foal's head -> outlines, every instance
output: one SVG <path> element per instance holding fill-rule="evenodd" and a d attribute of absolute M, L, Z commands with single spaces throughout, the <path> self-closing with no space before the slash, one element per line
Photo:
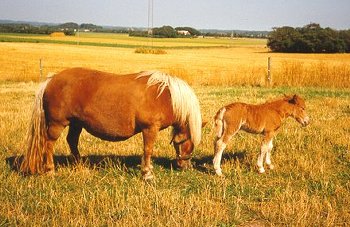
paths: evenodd
<path fill-rule="evenodd" d="M 190 168 L 191 167 L 191 163 L 190 161 L 192 153 L 194 149 L 194 145 L 191 139 L 190 132 L 190 131 L 187 124 L 186 125 L 175 127 L 173 129 L 173 137 L 171 142 L 172 142 L 177 154 L 176 159 L 177 166 L 182 169 Z"/>
<path fill-rule="evenodd" d="M 297 95 L 295 95 L 291 97 L 287 97 L 288 103 L 292 104 L 293 109 L 292 110 L 291 116 L 295 118 L 302 126 L 307 126 L 309 123 L 309 116 L 308 118 L 305 108 L 306 110 L 306 107 L 304 99 Z"/>

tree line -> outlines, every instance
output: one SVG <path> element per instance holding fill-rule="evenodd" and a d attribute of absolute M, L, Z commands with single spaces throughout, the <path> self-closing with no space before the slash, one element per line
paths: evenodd
<path fill-rule="evenodd" d="M 170 38 L 187 37 L 191 37 L 200 36 L 201 32 L 191 27 L 178 27 L 174 28 L 171 26 L 161 26 L 163 27 L 157 27 L 153 28 L 150 32 L 146 31 L 142 31 L 138 30 L 134 31 L 130 31 L 129 34 L 130 36 L 149 37 L 149 36 L 157 38 Z M 190 34 L 187 35 L 179 33 L 179 31 L 186 31 Z"/>
<path fill-rule="evenodd" d="M 130 31 L 128 35 L 133 36 L 145 37 L 166 38 L 190 37 L 206 36 L 219 38 L 221 37 L 241 38 L 245 37 L 252 38 L 267 38 L 269 32 L 263 31 L 254 31 L 232 30 L 234 31 L 228 30 L 218 30 L 212 29 L 214 30 L 207 29 L 200 31 L 194 28 L 190 27 L 176 27 L 174 28 L 170 26 L 164 26 L 160 27 L 152 28 L 151 32 L 139 30 Z M 181 31 L 188 31 L 189 35 L 178 33 Z"/>
<path fill-rule="evenodd" d="M 311 23 L 302 27 L 295 28 L 287 26 L 273 28 L 273 31 L 269 35 L 267 45 L 273 52 L 280 52 L 303 53 L 350 53 L 350 30 L 335 30 L 328 27 L 323 29 L 319 24 L 315 23 Z"/>
<path fill-rule="evenodd" d="M 65 35 L 75 35 L 75 33 L 78 29 L 83 30 L 87 29 L 90 31 L 97 31 L 103 29 L 101 26 L 99 26 L 91 24 L 84 23 L 79 25 L 79 24 L 71 22 L 70 22 L 58 25 L 43 25 L 37 26 L 29 24 L 23 23 L 10 23 L 0 24 L 0 32 L 3 33 L 14 33 L 35 34 L 50 34 L 54 32 L 64 32 Z"/>
<path fill-rule="evenodd" d="M 13 33 L 36 34 L 43 34 L 48 35 L 54 32 L 64 32 L 65 35 L 75 35 L 77 31 L 86 31 L 108 33 L 121 33 L 128 34 L 131 36 L 152 37 L 159 38 L 168 38 L 191 37 L 205 36 L 216 37 L 238 37 L 261 38 L 266 38 L 268 34 L 267 30 L 263 32 L 257 31 L 224 30 L 206 29 L 200 31 L 194 28 L 190 27 L 177 27 L 165 26 L 153 28 L 150 32 L 143 28 L 111 27 L 105 27 L 87 23 L 79 24 L 72 22 L 60 24 L 59 25 L 47 24 L 23 23 L 0 23 L 0 33 Z M 180 31 L 187 31 L 188 34 L 181 33 Z"/>

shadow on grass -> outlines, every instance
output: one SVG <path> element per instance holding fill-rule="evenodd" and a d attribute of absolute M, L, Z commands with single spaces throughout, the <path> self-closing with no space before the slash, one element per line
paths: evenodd
<path fill-rule="evenodd" d="M 90 168 L 108 168 L 112 166 L 122 166 L 128 168 L 140 168 L 141 160 L 141 155 L 120 156 L 122 155 L 88 155 L 86 156 L 82 156 L 80 162 L 81 163 Z M 198 157 L 200 158 L 195 157 L 191 159 L 191 161 L 193 168 L 201 172 L 212 173 L 212 156 Z M 55 167 L 67 167 L 72 166 L 76 164 L 76 160 L 72 156 L 58 155 L 54 155 L 54 159 Z M 152 157 L 153 164 L 160 166 L 166 169 L 177 169 L 176 160 L 163 157 Z M 10 167 L 12 171 L 19 172 L 19 168 L 23 160 L 23 156 L 14 156 L 6 158 L 6 162 Z M 244 160 L 246 155 L 245 152 L 236 152 L 235 154 L 229 153 L 224 153 L 222 159 L 226 161 L 229 160 Z"/>

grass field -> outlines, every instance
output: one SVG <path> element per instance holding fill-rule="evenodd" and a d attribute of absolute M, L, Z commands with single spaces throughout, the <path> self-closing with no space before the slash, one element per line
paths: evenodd
<path fill-rule="evenodd" d="M 350 55 L 342 54 L 327 55 L 287 54 L 269 54 L 263 44 L 256 44 L 226 48 L 200 49 L 167 49 L 167 55 L 147 55 L 134 53 L 134 48 L 119 48 L 58 44 L 2 42 L 0 46 L 0 152 L 0 226 L 101 226 L 105 225 L 124 226 L 320 226 L 350 226 L 350 92 L 349 71 Z M 63 158 L 69 154 L 69 148 L 65 141 L 66 130 L 57 143 L 55 160 L 60 164 L 55 175 L 23 177 L 10 168 L 11 158 L 21 155 L 24 149 L 24 140 L 30 117 L 30 111 L 35 92 L 38 87 L 39 58 L 43 59 L 44 74 L 70 67 L 81 66 L 119 73 L 156 69 L 178 75 L 191 83 L 200 101 L 203 118 L 210 122 L 203 130 L 202 142 L 195 150 L 193 158 L 194 169 L 182 172 L 171 167 L 176 153 L 170 145 L 170 129 L 162 131 L 157 141 L 153 157 L 155 180 L 150 183 L 142 182 L 140 171 L 140 157 L 142 153 L 142 140 L 140 134 L 124 142 L 113 143 L 102 141 L 83 132 L 79 148 L 86 162 L 73 166 Z M 262 175 L 258 174 L 255 166 L 261 137 L 241 132 L 233 138 L 225 152 L 222 166 L 225 178 L 214 176 L 211 163 L 214 137 L 211 120 L 219 107 L 234 101 L 260 103 L 283 95 L 298 93 L 306 99 L 307 109 L 312 122 L 306 129 L 290 118 L 282 125 L 271 157 L 277 169 Z M 274 87 L 265 87 L 267 56 L 272 56 Z"/>
<path fill-rule="evenodd" d="M 39 80 L 39 60 L 42 59 L 44 76 L 50 72 L 57 72 L 65 68 L 80 66 L 103 70 L 118 73 L 126 73 L 147 70 L 159 70 L 174 74 L 186 79 L 189 83 L 197 85 L 242 85 L 265 86 L 267 82 L 267 59 L 271 56 L 271 72 L 273 86 L 298 86 L 344 88 L 350 88 L 350 54 L 294 54 L 270 53 L 266 47 L 266 40 L 258 39 L 216 39 L 212 38 L 196 39 L 161 39 L 133 38 L 125 35 L 101 34 L 91 34 L 83 34 L 79 37 L 55 37 L 43 36 L 3 34 L 0 37 L 13 37 L 12 42 L 0 42 L 1 57 L 0 80 L 20 81 Z M 160 55 L 145 55 L 135 53 L 136 48 L 152 46 L 152 43 L 158 43 L 152 48 L 166 47 L 166 54 Z M 17 43 L 17 39 L 34 39 L 31 43 Z M 48 40 L 55 43 L 35 43 L 41 40 Z M 89 45 L 78 45 L 76 39 L 81 39 L 80 44 L 84 43 Z"/>

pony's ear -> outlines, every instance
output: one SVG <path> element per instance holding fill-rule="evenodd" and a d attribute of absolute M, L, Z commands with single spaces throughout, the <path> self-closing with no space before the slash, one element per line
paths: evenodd
<path fill-rule="evenodd" d="M 203 121 L 202 124 L 202 128 L 205 127 L 205 126 L 208 122 L 207 121 Z"/>
<path fill-rule="evenodd" d="M 293 96 L 288 102 L 292 104 L 296 104 L 297 103 L 297 99 L 298 97 L 295 93 Z"/>

